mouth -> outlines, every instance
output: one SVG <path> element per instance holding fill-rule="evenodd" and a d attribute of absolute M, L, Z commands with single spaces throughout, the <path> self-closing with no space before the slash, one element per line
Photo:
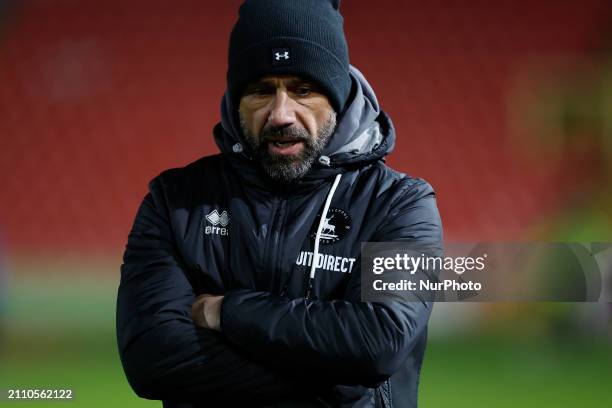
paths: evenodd
<path fill-rule="evenodd" d="M 273 154 L 281 155 L 286 156 L 299 154 L 304 148 L 304 141 L 300 139 L 291 138 L 293 139 L 276 139 L 268 141 L 268 151 Z"/>

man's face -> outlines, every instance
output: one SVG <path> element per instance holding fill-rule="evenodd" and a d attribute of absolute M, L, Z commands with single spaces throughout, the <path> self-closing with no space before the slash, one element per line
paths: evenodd
<path fill-rule="evenodd" d="M 336 126 L 336 115 L 328 99 L 317 84 L 291 75 L 280 75 L 276 76 L 265 76 L 247 85 L 240 100 L 239 110 L 241 127 L 246 141 L 250 144 L 263 168 L 272 179 L 286 183 L 299 178 L 307 173 L 315 159 L 320 155 Z"/>

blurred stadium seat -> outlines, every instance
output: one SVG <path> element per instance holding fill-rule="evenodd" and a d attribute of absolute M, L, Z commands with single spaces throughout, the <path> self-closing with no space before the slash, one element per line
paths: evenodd
<path fill-rule="evenodd" d="M 0 48 L 0 173 L 2 178 L 0 222 L 10 249 L 19 251 L 120 252 L 148 180 L 165 168 L 183 165 L 202 155 L 216 152 L 210 130 L 218 118 L 220 96 L 224 89 L 227 38 L 240 1 L 209 2 L 195 1 L 129 1 L 86 2 L 59 0 L 15 3 L 5 23 Z M 437 189 L 448 240 L 519 239 L 535 221 L 557 206 L 559 185 L 551 182 L 551 170 L 541 164 L 516 161 L 508 133 L 507 102 L 518 74 L 538 57 L 543 65 L 549 55 L 587 53 L 609 19 L 610 4 L 601 0 L 567 1 L 426 2 L 385 0 L 374 3 L 343 1 L 352 61 L 373 83 L 383 107 L 393 118 L 399 134 L 396 151 L 389 160 L 397 168 L 429 180 Z"/>

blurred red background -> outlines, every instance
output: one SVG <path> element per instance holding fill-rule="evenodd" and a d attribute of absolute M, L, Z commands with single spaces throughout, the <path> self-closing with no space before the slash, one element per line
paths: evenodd
<path fill-rule="evenodd" d="M 210 130 L 219 118 L 220 97 L 224 91 L 227 41 L 241 1 L 121 1 L 33 0 L 6 3 L 0 10 L 0 232 L 9 252 L 96 253 L 119 254 L 123 249 L 137 206 L 146 192 L 147 182 L 165 168 L 185 165 L 199 157 L 217 152 Z M 564 1 L 380 1 L 342 1 L 352 62 L 370 80 L 382 105 L 394 121 L 398 134 L 397 147 L 388 162 L 397 169 L 427 179 L 435 186 L 448 240 L 521 240 L 540 219 L 562 205 L 563 194 L 576 171 L 525 158 L 512 136 L 512 100 L 521 78 L 535 65 L 546 68 L 552 60 L 590 58 L 602 48 L 602 38 L 610 21 L 610 1 L 600 0 Z"/>

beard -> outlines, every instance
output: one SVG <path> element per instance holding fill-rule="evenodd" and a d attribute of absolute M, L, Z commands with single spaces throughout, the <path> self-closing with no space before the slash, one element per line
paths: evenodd
<path fill-rule="evenodd" d="M 336 127 L 336 113 L 332 111 L 325 122 L 320 128 L 317 135 L 313 136 L 308 130 L 298 125 L 293 125 L 289 127 L 277 127 L 265 125 L 258 138 L 251 133 L 241 113 L 240 115 L 240 124 L 245 140 L 253 150 L 255 158 L 267 175 L 274 181 L 285 184 L 301 178 L 310 170 L 315 160 L 320 156 Z M 280 137 L 303 142 L 304 147 L 297 155 L 284 155 L 271 153 L 268 147 L 272 139 Z"/>

